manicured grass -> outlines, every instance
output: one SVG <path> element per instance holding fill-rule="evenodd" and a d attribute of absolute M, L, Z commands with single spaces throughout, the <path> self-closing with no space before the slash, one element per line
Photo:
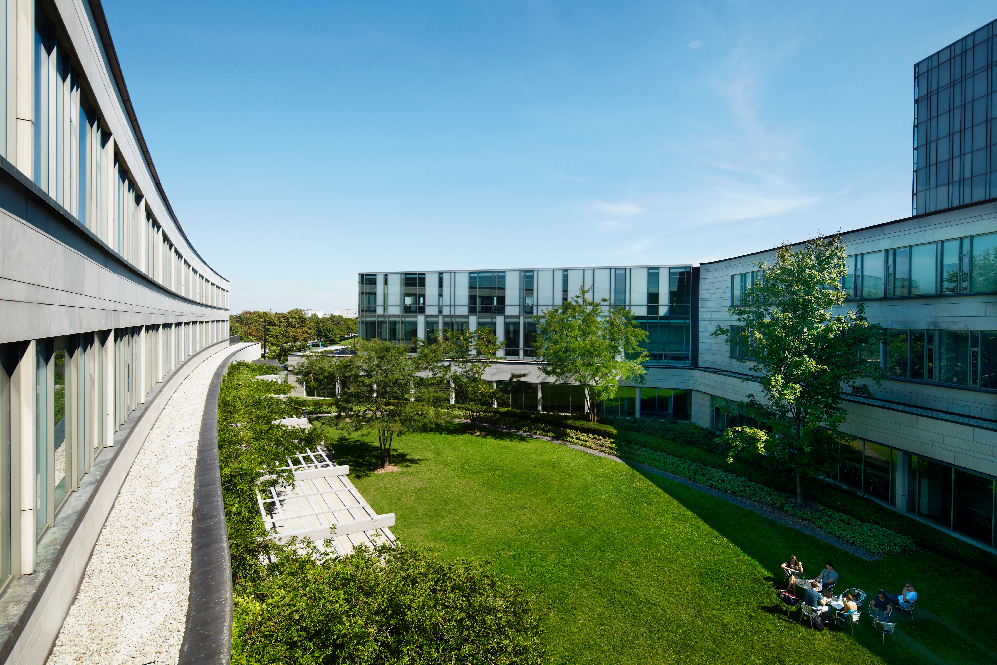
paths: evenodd
<path fill-rule="evenodd" d="M 615 462 L 542 441 L 514 436 L 442 434 L 408 435 L 397 442 L 399 473 L 371 474 L 377 449 L 368 442 L 340 440 L 333 451 L 339 463 L 350 463 L 352 480 L 376 511 L 396 513 L 395 533 L 407 544 L 432 547 L 445 556 L 492 560 L 494 572 L 508 576 L 534 593 L 545 620 L 552 654 L 561 663 L 822 662 L 847 663 L 995 662 L 997 636 L 987 628 L 985 577 L 924 552 L 867 562 L 771 520 L 678 484 Z M 795 610 L 789 619 L 774 590 L 778 565 L 792 553 L 799 555 L 808 573 L 815 574 L 826 559 L 833 559 L 841 576 L 840 588 L 859 586 L 869 593 L 882 586 L 895 592 L 909 577 L 921 595 L 916 626 L 903 619 L 886 644 L 864 615 L 854 634 L 834 628 L 820 633 L 802 625 Z"/>

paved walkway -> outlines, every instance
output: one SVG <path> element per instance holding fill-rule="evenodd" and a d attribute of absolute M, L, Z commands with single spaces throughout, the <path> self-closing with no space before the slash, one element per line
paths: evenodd
<path fill-rule="evenodd" d="M 47 663 L 54 665 L 70 663 L 105 664 L 176 664 L 183 639 L 188 601 L 191 560 L 191 531 L 194 482 L 200 426 L 206 396 L 213 374 L 231 351 L 226 344 L 207 358 L 181 383 L 158 419 L 133 464 L 101 532 L 75 600 L 64 623 Z"/>

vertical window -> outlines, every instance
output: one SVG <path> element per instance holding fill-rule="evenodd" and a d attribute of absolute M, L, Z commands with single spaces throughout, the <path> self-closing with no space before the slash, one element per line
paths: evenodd
<path fill-rule="evenodd" d="M 647 312 L 648 316 L 657 316 L 659 312 L 659 268 L 649 268 L 647 275 Z"/>
<path fill-rule="evenodd" d="M 521 272 L 521 282 L 523 285 L 523 291 L 521 299 L 523 306 L 522 314 L 531 315 L 534 313 L 535 292 L 534 291 L 535 271 L 529 270 Z"/>
<path fill-rule="evenodd" d="M 882 298 L 884 294 L 884 259 L 882 251 L 862 254 L 862 298 Z"/>
<path fill-rule="evenodd" d="M 35 431 L 36 445 L 35 466 L 36 472 L 35 485 L 36 537 L 40 536 L 48 525 L 49 481 L 48 473 L 50 452 L 48 417 L 49 388 L 48 383 L 48 362 L 49 358 L 48 341 L 39 339 L 36 343 L 36 370 Z"/>
<path fill-rule="evenodd" d="M 519 318 L 506 318 L 504 326 L 505 340 L 505 349 L 506 357 L 518 357 L 520 345 L 520 323 Z"/>
<path fill-rule="evenodd" d="M 616 268 L 615 271 L 614 282 L 613 305 L 622 307 L 626 305 L 626 268 Z"/>
<path fill-rule="evenodd" d="M 958 331 L 944 330 L 939 332 L 940 340 L 939 356 L 940 360 L 940 382 L 958 385 L 968 385 L 969 373 L 969 331 Z"/>
<path fill-rule="evenodd" d="M 568 270 L 562 270 L 562 302 L 565 302 L 569 300 L 568 285 Z"/>
<path fill-rule="evenodd" d="M 891 330 L 887 332 L 887 374 L 892 378 L 897 378 L 906 379 L 908 376 L 908 330 Z"/>
<path fill-rule="evenodd" d="M 52 354 L 52 380 L 49 389 L 52 402 L 51 419 L 47 421 L 52 428 L 54 472 L 52 479 L 52 484 L 54 492 L 54 507 L 58 507 L 66 497 L 68 489 L 66 479 L 66 473 L 68 458 L 66 443 L 67 437 L 66 404 L 67 346 L 65 336 L 54 339 L 51 349 Z"/>
<path fill-rule="evenodd" d="M 79 221 L 86 226 L 95 230 L 87 224 L 88 186 L 88 168 L 89 152 L 88 145 L 91 123 L 89 117 L 89 105 L 81 96 L 79 111 L 78 130 L 78 203 L 77 216 Z"/>
<path fill-rule="evenodd" d="M 941 281 L 943 293 L 957 293 L 961 291 L 961 284 L 964 279 L 961 269 L 961 239 L 953 239 L 941 242 Z"/>
<path fill-rule="evenodd" d="M 902 297 L 910 295 L 909 289 L 910 273 L 910 248 L 904 247 L 888 251 L 888 256 L 889 266 L 888 285 L 889 295 L 895 297 Z"/>
<path fill-rule="evenodd" d="M 911 247 L 911 269 L 909 287 L 909 295 L 933 294 L 937 292 L 936 279 L 937 274 L 936 267 L 936 243 L 929 243 Z"/>
<path fill-rule="evenodd" d="M 975 292 L 992 292 L 997 291 L 997 232 L 985 235 L 972 237 L 972 254 L 971 271 L 972 281 L 971 290 Z"/>
<path fill-rule="evenodd" d="M 845 292 L 845 298 L 851 298 L 855 297 L 855 290 L 856 286 L 855 271 L 856 256 L 846 256 L 846 274 L 842 278 L 842 288 Z"/>

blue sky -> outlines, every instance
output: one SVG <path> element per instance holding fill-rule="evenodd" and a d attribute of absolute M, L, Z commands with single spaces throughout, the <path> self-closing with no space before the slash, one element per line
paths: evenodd
<path fill-rule="evenodd" d="M 187 235 L 212 266 L 232 282 L 232 310 L 356 307 L 356 273 L 372 271 L 696 263 L 910 215 L 912 93 L 914 62 L 997 17 L 993 2 L 793 3 L 771 2 L 254 2 L 169 3 L 104 0 L 105 11 L 134 105 L 165 189 Z"/>

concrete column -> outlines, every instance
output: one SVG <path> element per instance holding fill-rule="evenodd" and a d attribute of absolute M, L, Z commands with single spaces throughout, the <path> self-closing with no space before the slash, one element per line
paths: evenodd
<path fill-rule="evenodd" d="M 15 50 L 16 86 L 15 94 L 16 122 L 16 145 L 13 151 L 8 148 L 8 153 L 14 156 L 14 162 L 18 169 L 30 179 L 34 176 L 34 84 L 35 0 L 16 0 L 15 33 Z"/>
<path fill-rule="evenodd" d="M 11 444 L 11 534 L 12 574 L 18 576 L 33 573 L 35 556 L 35 490 L 36 462 L 35 439 L 36 343 L 32 341 L 19 346 L 17 365 L 10 380 Z"/>
<path fill-rule="evenodd" d="M 636 386 L 635 393 L 635 417 L 640 420 L 641 417 L 641 388 Z"/>
<path fill-rule="evenodd" d="M 110 447 L 114 446 L 114 434 L 115 430 L 114 413 L 116 376 L 115 357 L 115 343 L 114 330 L 107 331 L 107 338 L 104 345 L 103 361 L 104 365 L 104 376 L 105 380 L 103 388 L 104 394 L 103 404 L 104 432 L 103 446 Z"/>
<path fill-rule="evenodd" d="M 118 247 L 118 236 L 115 216 L 117 208 L 115 193 L 117 177 L 117 171 L 114 166 L 114 148 L 115 142 L 113 136 L 108 135 L 102 158 L 103 162 L 102 170 L 105 180 L 103 184 L 105 188 L 105 222 L 106 234 L 105 241 L 109 246 L 120 254 L 122 253 L 122 248 Z"/>
<path fill-rule="evenodd" d="M 542 413 L 543 408 L 542 399 L 542 383 L 538 382 L 537 385 L 537 411 Z"/>
<path fill-rule="evenodd" d="M 895 473 L 895 482 L 893 502 L 896 508 L 902 512 L 909 512 L 909 508 L 910 500 L 916 491 L 915 482 L 910 473 L 910 464 L 911 454 L 903 451 L 897 451 L 897 457 Z"/>

